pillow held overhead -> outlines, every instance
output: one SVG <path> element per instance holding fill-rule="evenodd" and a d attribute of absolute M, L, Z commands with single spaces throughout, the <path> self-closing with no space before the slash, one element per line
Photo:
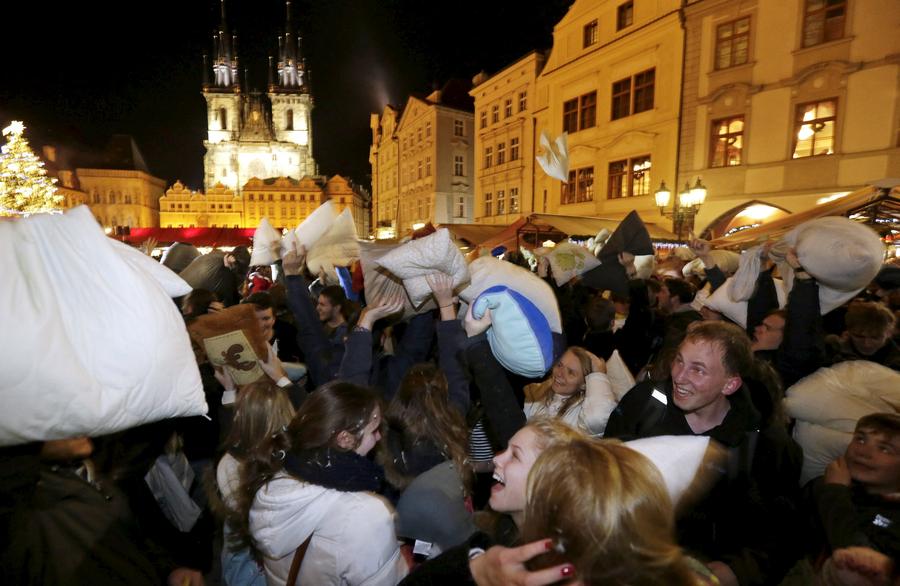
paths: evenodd
<path fill-rule="evenodd" d="M 331 279 L 330 283 L 336 283 L 334 268 L 340 266 L 350 266 L 352 262 L 359 259 L 359 246 L 354 222 L 349 208 L 347 208 L 335 219 L 329 230 L 309 248 L 306 262 L 308 268 L 312 274 L 317 275 L 323 271 Z"/>
<path fill-rule="evenodd" d="M 414 308 L 418 309 L 432 297 L 432 293 L 425 276 L 440 272 L 451 276 L 454 289 L 469 281 L 469 272 L 465 260 L 457 247 L 452 241 L 448 229 L 442 228 L 432 234 L 406 243 L 386 253 L 377 262 L 402 280 L 410 301 Z"/>
<path fill-rule="evenodd" d="M 305 247 L 308 252 L 316 242 L 320 239 L 328 232 L 336 218 L 337 214 L 332 200 L 327 200 L 319 206 L 293 231 L 298 245 Z"/>
<path fill-rule="evenodd" d="M 600 262 L 588 249 L 570 242 L 563 242 L 554 247 L 545 255 L 549 261 L 554 279 L 558 286 L 562 286 L 576 276 L 581 275 L 599 266 Z"/>
<path fill-rule="evenodd" d="M 267 218 L 263 218 L 254 233 L 253 240 L 253 248 L 250 261 L 251 266 L 273 265 L 280 257 L 280 243 L 282 239 L 281 233 L 273 227 Z"/>

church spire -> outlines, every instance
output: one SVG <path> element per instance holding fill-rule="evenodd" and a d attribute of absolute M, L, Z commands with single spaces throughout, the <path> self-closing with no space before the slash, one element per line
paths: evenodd
<path fill-rule="evenodd" d="M 220 23 L 217 31 L 213 36 L 214 54 L 212 66 L 214 80 L 209 89 L 220 90 L 240 91 L 238 59 L 236 46 L 238 37 L 229 33 L 227 22 L 225 0 L 220 0 Z"/>
<path fill-rule="evenodd" d="M 299 38 L 294 31 L 291 14 L 291 0 L 286 0 L 286 20 L 284 36 L 279 36 L 278 42 L 279 46 L 279 54 L 277 66 L 277 82 L 273 89 L 280 92 L 300 92 L 305 91 L 306 82 L 305 77 L 305 64 L 302 58 L 300 49 Z"/>

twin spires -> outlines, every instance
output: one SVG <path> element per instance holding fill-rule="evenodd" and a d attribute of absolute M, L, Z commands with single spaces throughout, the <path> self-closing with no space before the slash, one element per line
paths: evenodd
<path fill-rule="evenodd" d="M 285 93 L 308 93 L 308 77 L 305 61 L 301 53 L 299 36 L 294 32 L 291 14 L 291 0 L 286 0 L 286 21 L 284 33 L 278 36 L 278 57 L 276 63 L 270 55 L 268 67 L 268 84 L 270 92 Z M 229 32 L 226 15 L 225 0 L 220 0 L 220 23 L 217 31 L 213 36 L 213 60 L 212 64 L 213 80 L 209 81 L 208 73 L 210 65 L 204 54 L 204 90 L 215 91 L 226 91 L 240 93 L 246 84 L 246 79 L 242 87 L 240 78 L 237 51 L 237 35 Z"/>

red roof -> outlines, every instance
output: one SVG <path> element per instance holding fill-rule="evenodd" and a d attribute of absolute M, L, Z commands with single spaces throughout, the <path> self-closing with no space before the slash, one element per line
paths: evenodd
<path fill-rule="evenodd" d="M 140 244 L 149 238 L 155 238 L 160 245 L 169 244 L 176 242 L 190 243 L 196 246 L 210 246 L 208 247 L 251 245 L 255 229 L 251 228 L 130 228 L 130 234 L 120 235 L 110 235 L 117 239 L 136 245 Z"/>

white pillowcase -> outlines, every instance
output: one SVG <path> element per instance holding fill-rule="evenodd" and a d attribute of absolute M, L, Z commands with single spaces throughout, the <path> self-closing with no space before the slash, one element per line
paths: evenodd
<path fill-rule="evenodd" d="M 328 282 L 334 284 L 337 280 L 334 268 L 341 266 L 350 266 L 354 261 L 359 259 L 359 246 L 354 222 L 349 208 L 338 215 L 329 229 L 324 235 L 313 243 L 309 250 L 306 261 L 307 266 L 312 274 L 317 275 L 324 270 Z M 303 243 L 299 235 L 298 239 Z"/>
<path fill-rule="evenodd" d="M 116 251 L 134 268 L 146 274 L 159 284 L 168 296 L 174 298 L 186 295 L 192 291 L 192 287 L 175 272 L 136 249 L 124 243 L 113 239 L 109 239 Z"/>
<path fill-rule="evenodd" d="M 557 286 L 562 286 L 576 276 L 600 266 L 600 261 L 586 248 L 570 242 L 562 242 L 553 248 L 545 255 L 552 270 L 552 274 Z"/>
<path fill-rule="evenodd" d="M 440 272 L 451 276 L 454 289 L 469 281 L 468 267 L 463 256 L 451 239 L 447 229 L 441 228 L 431 235 L 405 243 L 382 256 L 377 262 L 402 280 L 412 306 L 418 309 L 432 297 L 432 291 L 426 280 L 426 276 Z"/>
<path fill-rule="evenodd" d="M 333 201 L 327 200 L 317 208 L 293 231 L 298 244 L 304 246 L 308 251 L 328 232 L 335 220 L 337 215 Z"/>
<path fill-rule="evenodd" d="M 496 285 L 504 285 L 529 299 L 541 312 L 547 320 L 552 332 L 561 333 L 562 329 L 560 313 L 557 300 L 553 291 L 549 285 L 533 273 L 514 264 L 491 257 L 482 257 L 475 260 L 469 265 L 470 284 L 458 294 L 462 300 L 469 304 L 485 290 Z"/>
<path fill-rule="evenodd" d="M 280 233 L 271 224 L 267 218 L 263 218 L 254 233 L 253 242 L 253 247 L 250 262 L 250 266 L 261 266 L 274 264 L 280 257 L 280 244 L 282 237 Z"/>
<path fill-rule="evenodd" d="M 402 281 L 385 268 L 381 267 L 379 263 L 380 258 L 401 246 L 400 244 L 385 244 L 373 242 L 360 241 L 360 262 L 363 273 L 365 297 L 368 305 L 375 306 L 386 300 L 400 296 L 404 301 L 403 319 L 408 319 L 417 313 L 416 309 L 412 307 Z M 432 300 L 426 302 L 418 309 L 419 314 L 436 308 L 436 304 Z"/>
<path fill-rule="evenodd" d="M 706 299 L 702 300 L 702 304 L 726 316 L 735 323 L 745 328 L 747 324 L 747 301 L 737 301 L 732 298 L 730 294 L 730 284 L 734 277 L 729 277 L 723 285 L 722 285 Z M 787 294 L 785 290 L 784 284 L 781 279 L 773 279 L 779 308 L 785 307 L 787 300 Z"/>
<path fill-rule="evenodd" d="M 121 249 L 103 233 L 87 206 L 79 206 L 62 215 L 37 215 L 23 219 L 0 221 L 0 266 L 5 267 L 7 280 L 0 290 L 0 321 L 5 327 L 0 343 L 4 366 L 0 373 L 0 445 L 13 445 L 33 441 L 103 435 L 161 419 L 205 414 L 207 409 L 198 370 L 183 319 L 156 277 L 167 272 L 146 270 L 150 265 Z"/>

